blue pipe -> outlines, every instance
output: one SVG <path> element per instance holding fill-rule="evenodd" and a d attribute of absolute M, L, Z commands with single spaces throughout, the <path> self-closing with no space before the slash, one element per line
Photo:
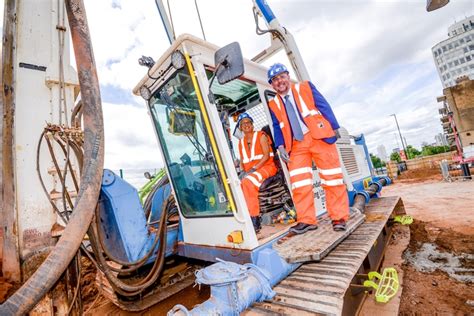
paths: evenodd
<path fill-rule="evenodd" d="M 254 303 L 270 299 L 274 297 L 275 293 L 271 288 L 284 279 L 301 265 L 300 263 L 290 264 L 280 257 L 274 249 L 266 248 L 259 253 L 256 265 L 252 264 L 246 264 L 242 265 L 233 262 L 221 261 L 203 269 L 199 270 L 196 274 L 196 284 L 202 284 L 211 285 L 211 295 L 208 300 L 196 306 L 190 312 L 183 305 L 177 305 L 167 313 L 171 315 L 238 315 Z"/>

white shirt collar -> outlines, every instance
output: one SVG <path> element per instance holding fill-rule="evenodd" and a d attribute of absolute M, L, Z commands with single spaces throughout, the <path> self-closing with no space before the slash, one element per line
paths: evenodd
<path fill-rule="evenodd" d="M 292 103 L 293 101 L 292 102 L 293 98 L 293 95 L 292 90 L 290 85 L 290 88 L 287 93 L 288 94 L 282 95 L 280 95 L 283 100 L 285 100 L 285 96 L 289 95 L 287 96 L 289 96 L 289 99 Z"/>

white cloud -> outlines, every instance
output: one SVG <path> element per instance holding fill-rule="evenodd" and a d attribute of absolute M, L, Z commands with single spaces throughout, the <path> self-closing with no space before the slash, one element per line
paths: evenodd
<path fill-rule="evenodd" d="M 141 169 L 162 167 L 163 165 L 151 119 L 147 112 L 145 106 L 141 107 L 132 106 L 124 104 L 115 104 L 103 103 L 105 138 L 105 167 L 111 169 Z"/>
<path fill-rule="evenodd" d="M 321 1 L 297 0 L 292 2 L 276 0 L 268 2 L 280 22 L 291 31 L 295 38 L 314 82 L 331 103 L 340 121 L 352 134 L 365 133 L 370 150 L 374 152 L 377 145 L 384 144 L 389 151 L 397 145 L 394 135 L 397 131 L 393 118 L 389 114 L 396 113 L 403 133 L 408 142 L 419 147 L 424 140 L 430 142 L 441 129 L 437 115 L 436 96 L 442 94 L 442 89 L 431 55 L 431 47 L 446 37 L 448 26 L 458 19 L 474 13 L 473 3 L 469 0 L 453 1 L 443 9 L 428 14 L 425 9 L 425 1 L 364 1 Z M 113 85 L 130 91 L 144 73 L 144 69 L 137 64 L 137 59 L 142 55 L 151 55 L 156 61 L 169 45 L 154 1 L 94 1 L 86 0 L 86 4 L 101 83 Z M 207 40 L 221 46 L 233 41 L 240 42 L 245 57 L 252 57 L 269 45 L 269 36 L 256 36 L 250 1 L 234 0 L 213 1 L 209 0 L 197 0 Z M 201 29 L 193 0 L 169 1 L 176 34 L 190 33 L 202 38 Z M 148 128 L 138 125 L 135 132 L 137 137 L 150 136 Z M 123 146 L 108 158 L 110 162 L 125 156 L 118 154 L 127 148 Z M 142 159 L 128 158 L 124 165 L 143 164 Z M 121 134 L 106 126 L 106 132 L 118 139 Z M 156 151 L 156 144 L 150 144 L 152 149 Z M 117 124 L 106 122 L 109 126 Z M 119 4 L 112 8 L 112 3 Z M 111 142 L 108 147 L 116 145 Z"/>
<path fill-rule="evenodd" d="M 437 113 L 436 97 L 443 92 L 431 55 L 431 47 L 446 38 L 448 25 L 474 13 L 474 2 L 467 0 L 452 1 L 442 9 L 427 14 L 424 1 L 348 0 L 267 0 L 281 23 L 294 35 L 313 81 L 331 103 L 340 121 L 353 134 L 364 132 L 370 149 L 375 152 L 376 145 L 384 144 L 389 152 L 396 146 L 396 126 L 390 114 L 396 113 L 403 133 L 409 143 L 418 146 L 424 141 L 431 142 L 435 134 L 441 131 Z M 137 64 L 140 55 L 150 55 L 156 60 L 170 46 L 153 0 L 120 1 L 116 0 L 85 0 L 99 78 L 102 87 L 114 87 L 131 93 L 132 89 L 145 73 L 145 69 Z M 143 101 L 139 98 L 132 97 L 117 104 L 104 104 L 106 136 L 106 165 L 111 169 L 153 167 L 162 165 L 154 132 Z M 207 40 L 221 46 L 234 41 L 240 42 L 244 56 L 250 58 L 269 45 L 269 36 L 256 36 L 252 11 L 252 0 L 197 0 Z M 169 0 L 174 24 L 177 34 L 190 33 L 202 38 L 201 31 L 193 0 Z"/>

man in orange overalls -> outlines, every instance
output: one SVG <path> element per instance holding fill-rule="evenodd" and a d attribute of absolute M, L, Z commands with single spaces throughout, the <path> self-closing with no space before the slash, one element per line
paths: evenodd
<path fill-rule="evenodd" d="M 333 229 L 337 231 L 346 230 L 346 222 L 349 216 L 349 203 L 337 150 L 335 144 L 338 133 L 339 125 L 329 104 L 310 81 L 306 81 L 295 84 L 291 83 L 288 70 L 284 65 L 278 63 L 271 66 L 268 71 L 268 81 L 278 95 L 268 103 L 273 122 L 275 144 L 282 160 L 286 162 L 288 166 L 294 202 L 297 213 L 297 224 L 289 230 L 295 234 L 301 234 L 307 231 L 317 229 L 316 212 L 314 202 L 312 161 L 317 166 L 326 198 L 328 214 L 332 220 Z"/>
<path fill-rule="evenodd" d="M 271 142 L 268 136 L 263 131 L 254 131 L 253 120 L 247 113 L 242 113 L 238 119 L 237 125 L 244 135 L 239 142 L 240 163 L 240 167 L 242 171 L 240 175 L 241 185 L 256 233 L 261 229 L 259 199 L 258 200 L 259 189 L 262 183 L 268 178 L 276 174 L 277 169 L 273 159 L 273 153 L 271 149 Z"/>

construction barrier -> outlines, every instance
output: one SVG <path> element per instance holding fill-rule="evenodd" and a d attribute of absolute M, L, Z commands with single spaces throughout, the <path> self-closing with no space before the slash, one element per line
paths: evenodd
<path fill-rule="evenodd" d="M 429 156 L 420 157 L 412 159 L 407 160 L 403 162 L 406 166 L 406 170 L 427 169 L 440 169 L 440 162 L 443 160 L 447 160 L 450 164 L 453 160 L 453 158 L 456 153 L 455 151 L 448 152 Z M 395 161 L 389 161 L 387 164 L 387 168 L 388 174 L 393 176 L 397 175 L 399 170 L 404 168 L 399 168 L 399 163 Z"/>

